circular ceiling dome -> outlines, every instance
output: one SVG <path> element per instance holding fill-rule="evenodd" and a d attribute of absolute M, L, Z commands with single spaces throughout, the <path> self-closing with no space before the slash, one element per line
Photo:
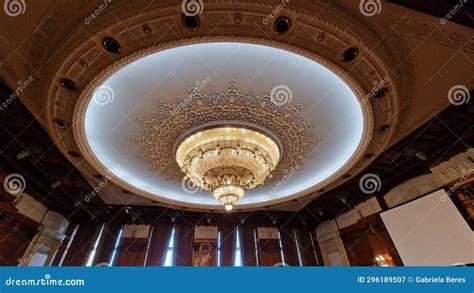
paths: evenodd
<path fill-rule="evenodd" d="M 209 209 L 221 205 L 207 190 L 191 190 L 182 182 L 167 171 L 179 168 L 175 160 L 174 165 L 157 167 L 142 152 L 142 144 L 136 139 L 144 132 L 144 121 L 154 121 L 159 124 L 161 117 L 178 117 L 195 128 L 215 120 L 225 120 L 224 112 L 232 106 L 219 104 L 212 112 L 204 109 L 191 113 L 187 111 L 192 104 L 197 109 L 199 105 L 206 106 L 206 100 L 201 105 L 194 98 L 209 99 L 209 103 L 228 98 L 230 92 L 250 103 L 261 101 L 279 115 L 265 116 L 266 108 L 261 106 L 258 115 L 265 117 L 260 126 L 273 129 L 277 138 L 284 140 L 278 133 L 284 133 L 285 119 L 299 122 L 304 127 L 305 135 L 301 136 L 297 146 L 283 141 L 282 166 L 271 180 L 263 185 L 247 191 L 245 195 L 237 204 L 236 208 L 253 208 L 286 201 L 309 193 L 335 180 L 354 164 L 367 145 L 363 138 L 368 136 L 372 130 L 370 109 L 359 101 L 360 91 L 348 77 L 325 61 L 313 59 L 289 51 L 268 46 L 243 43 L 216 42 L 181 46 L 153 53 L 113 70 L 84 98 L 85 110 L 80 116 L 79 134 L 76 138 L 87 160 L 103 174 L 109 174 L 115 183 L 138 194 L 161 202 L 188 207 Z M 299 161 L 292 160 L 287 150 L 302 148 L 300 140 L 308 141 L 305 156 Z M 236 119 L 230 119 L 234 123 L 250 123 L 259 128 L 250 112 Z M 154 155 L 166 157 L 174 152 L 172 147 Z M 269 99 L 275 90 L 283 90 L 282 98 Z M 178 133 L 169 143 L 173 145 L 182 133 Z M 239 113 L 247 111 L 243 105 Z M 179 124 L 168 129 L 179 129 Z M 303 129 L 291 131 L 298 134 Z"/>

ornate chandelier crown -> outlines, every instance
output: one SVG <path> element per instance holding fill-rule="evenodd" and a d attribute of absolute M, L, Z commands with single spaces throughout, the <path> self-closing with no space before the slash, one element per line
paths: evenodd
<path fill-rule="evenodd" d="M 179 182 L 183 177 L 183 173 L 194 185 L 213 192 L 214 197 L 225 205 L 228 211 L 244 195 L 245 191 L 254 188 L 275 177 L 281 177 L 296 166 L 303 164 L 303 160 L 309 156 L 315 142 L 310 131 L 318 124 L 306 121 L 301 113 L 302 105 L 290 108 L 287 104 L 275 103 L 270 95 L 270 90 L 265 96 L 257 96 L 252 92 L 240 93 L 235 82 L 231 81 L 226 92 L 220 93 L 212 89 L 208 95 L 202 95 L 198 88 L 190 88 L 190 93 L 187 98 L 174 104 L 157 103 L 160 110 L 149 119 L 138 119 L 142 127 L 140 136 L 135 138 L 139 145 L 141 156 L 150 161 L 153 168 Z"/>

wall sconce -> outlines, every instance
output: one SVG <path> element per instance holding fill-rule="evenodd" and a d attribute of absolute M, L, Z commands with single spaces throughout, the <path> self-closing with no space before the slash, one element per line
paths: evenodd
<path fill-rule="evenodd" d="M 378 266 L 383 267 L 391 266 L 395 265 L 393 263 L 392 257 L 387 254 L 380 254 L 376 256 L 373 258 L 374 266 Z"/>

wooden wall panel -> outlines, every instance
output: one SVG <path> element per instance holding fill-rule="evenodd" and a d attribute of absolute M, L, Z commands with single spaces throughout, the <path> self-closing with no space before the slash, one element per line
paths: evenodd
<path fill-rule="evenodd" d="M 40 224 L 20 214 L 12 207 L 0 201 L 0 266 L 17 266 L 30 242 L 36 233 Z"/>
<path fill-rule="evenodd" d="M 218 266 L 217 253 L 217 244 L 216 240 L 212 239 L 213 240 L 206 241 L 201 240 L 198 242 L 195 241 L 193 244 L 193 255 L 192 266 Z"/>
<path fill-rule="evenodd" d="M 151 233 L 149 249 L 146 261 L 146 266 L 163 266 L 165 257 L 173 227 L 172 223 L 154 223 L 152 226 L 152 231 Z"/>
<path fill-rule="evenodd" d="M 239 234 L 241 248 L 242 260 L 242 266 L 257 266 L 256 249 L 255 244 L 256 242 L 254 229 L 256 228 L 252 225 L 241 225 L 239 229 L 240 236 Z"/>
<path fill-rule="evenodd" d="M 276 264 L 282 263 L 280 248 L 279 241 L 278 239 L 259 239 L 258 246 L 259 266 L 273 266 Z"/>
<path fill-rule="evenodd" d="M 122 238 L 119 246 L 117 250 L 118 257 L 115 266 L 144 266 L 148 243 L 148 238 Z"/>
<path fill-rule="evenodd" d="M 174 262 L 178 266 L 191 266 L 192 264 L 193 245 L 194 233 L 194 224 L 184 223 L 176 224 L 175 228 L 174 255 Z"/>
<path fill-rule="evenodd" d="M 393 265 L 402 266 L 403 264 L 389 235 L 379 215 L 377 214 L 365 218 L 361 220 L 356 224 L 340 230 L 340 236 L 343 241 L 349 261 L 352 266 L 375 266 L 374 258 L 379 255 L 388 256 L 389 261 L 389 265 Z"/>

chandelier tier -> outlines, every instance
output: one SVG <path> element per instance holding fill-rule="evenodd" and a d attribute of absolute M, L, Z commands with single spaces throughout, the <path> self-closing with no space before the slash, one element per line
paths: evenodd
<path fill-rule="evenodd" d="M 176 160 L 181 169 L 193 184 L 207 190 L 212 191 L 215 198 L 224 204 L 226 210 L 231 210 L 236 202 L 241 199 L 246 191 L 264 183 L 265 180 L 275 168 L 280 159 L 280 150 L 277 143 L 269 136 L 261 132 L 238 126 L 223 126 L 200 131 L 189 136 L 180 142 L 176 151 Z"/>

